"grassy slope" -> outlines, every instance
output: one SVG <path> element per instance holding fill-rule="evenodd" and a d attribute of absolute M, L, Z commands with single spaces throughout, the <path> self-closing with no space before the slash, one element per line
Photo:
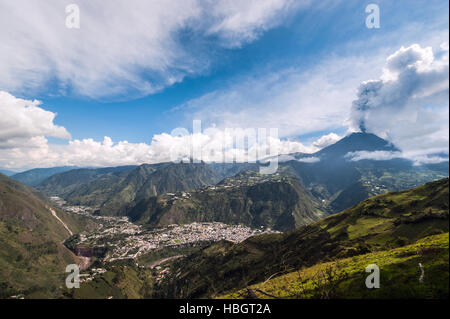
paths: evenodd
<path fill-rule="evenodd" d="M 290 233 L 255 236 L 237 245 L 226 242 L 219 242 L 174 264 L 173 273 L 179 275 L 166 282 L 162 290 L 168 297 L 206 297 L 232 289 L 241 288 L 264 280 L 275 273 L 292 271 L 305 267 L 310 267 L 318 263 L 396 248 L 413 243 L 420 239 L 431 235 L 448 232 L 448 178 L 407 191 L 396 192 L 378 196 L 365 201 L 341 213 L 329 217 L 314 224 L 302 227 Z"/>
<path fill-rule="evenodd" d="M 62 245 L 62 241 L 69 236 L 67 230 L 52 216 L 45 203 L 35 195 L 33 190 L 0 174 L 0 297 L 6 297 L 20 293 L 33 297 L 50 297 L 57 288 L 64 283 L 66 265 L 78 262 L 77 258 L 67 249 Z M 57 214 L 68 226 L 73 231 L 78 231 L 81 227 L 88 226 L 88 222 L 79 219 L 68 215 L 58 209 Z"/>
<path fill-rule="evenodd" d="M 259 298 L 448 298 L 449 264 L 449 232 L 420 239 L 416 243 L 399 248 L 383 251 L 370 253 L 326 263 L 322 263 L 280 276 L 249 287 L 252 292 Z M 370 264 L 376 264 L 380 269 L 380 289 L 367 289 L 364 282 L 369 274 L 364 269 Z M 239 291 L 222 295 L 218 298 L 249 298 L 249 289 L 244 289 Z M 423 283 L 418 282 L 421 275 L 419 263 L 424 267 L 424 278 Z"/>
<path fill-rule="evenodd" d="M 131 265 L 116 265 L 114 266 L 108 266 L 107 271 L 101 275 L 97 275 L 93 280 L 81 284 L 79 289 L 66 290 L 62 296 L 63 298 L 84 299 L 105 299 L 109 298 L 114 299 L 134 299 L 149 298 L 151 297 L 153 282 L 151 271 L 147 269 L 138 268 Z"/>

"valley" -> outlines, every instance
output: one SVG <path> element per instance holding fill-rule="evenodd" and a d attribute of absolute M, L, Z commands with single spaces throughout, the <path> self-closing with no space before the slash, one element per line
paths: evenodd
<path fill-rule="evenodd" d="M 72 206 L 62 206 L 60 208 L 70 214 L 77 214 L 93 220 L 98 226 L 96 230 L 91 232 L 84 232 L 71 236 L 65 241 L 65 245 L 78 255 L 88 257 L 101 257 L 101 262 L 113 262 L 119 260 L 136 260 L 143 255 L 166 248 L 199 247 L 219 241 L 224 240 L 237 243 L 255 235 L 276 232 L 269 229 L 253 229 L 240 225 L 229 225 L 218 222 L 195 223 L 180 225 L 170 225 L 166 227 L 148 229 L 129 221 L 127 217 L 103 216 L 92 215 L 92 209 L 88 207 Z M 62 201 L 57 197 L 53 197 L 54 202 L 60 205 Z"/>
<path fill-rule="evenodd" d="M 305 154 L 292 154 L 290 160 L 280 162 L 277 173 L 268 175 L 259 174 L 259 163 L 165 163 L 99 168 L 62 168 L 31 170 L 15 177 L 31 185 L 3 176 L 0 180 L 0 264 L 0 289 L 3 297 L 38 298 L 254 298 L 342 298 L 347 296 L 384 298 L 390 293 L 371 295 L 361 289 L 352 295 L 348 290 L 360 276 L 352 265 L 362 265 L 363 260 L 372 260 L 392 269 L 408 268 L 409 277 L 402 277 L 394 270 L 388 274 L 407 282 L 414 275 L 412 258 L 403 258 L 402 254 L 417 250 L 424 245 L 435 253 L 435 263 L 424 257 L 419 259 L 433 275 L 431 285 L 439 285 L 439 289 L 418 287 L 412 294 L 428 297 L 438 294 L 439 298 L 449 293 L 437 283 L 439 278 L 448 277 L 448 269 L 444 265 L 449 256 L 441 249 L 448 246 L 448 166 L 419 166 L 404 159 L 350 161 L 349 155 L 361 151 L 397 151 L 394 146 L 372 134 L 354 133 L 312 155 L 318 160 L 304 163 Z M 81 270 L 81 289 L 67 289 L 63 286 L 65 265 L 77 263 Z M 337 277 L 325 284 L 316 279 L 328 271 Z M 299 278 L 296 282 L 299 286 L 282 287 L 293 278 Z"/>

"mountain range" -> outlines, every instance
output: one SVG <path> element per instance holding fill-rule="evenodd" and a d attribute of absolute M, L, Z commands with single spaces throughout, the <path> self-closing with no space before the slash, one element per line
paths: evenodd
<path fill-rule="evenodd" d="M 123 215 L 129 204 L 135 201 L 165 193 L 199 188 L 208 185 L 213 185 L 220 180 L 220 176 L 215 173 L 205 164 L 179 163 L 181 164 L 164 163 L 151 165 L 146 164 L 135 167 L 131 166 L 112 168 L 74 170 L 52 176 L 39 185 L 37 189 L 49 195 L 56 195 L 62 197 L 75 205 L 83 205 L 95 207 L 102 215 Z"/>
<path fill-rule="evenodd" d="M 258 215 L 261 208 L 256 208 L 254 192 L 238 191 L 234 187 L 220 191 L 200 191 L 206 187 L 216 185 L 226 178 L 234 178 L 237 182 L 244 172 L 256 172 L 260 168 L 258 163 L 163 163 L 96 169 L 76 169 L 54 174 L 38 184 L 36 188 L 49 196 L 58 196 L 73 204 L 93 207 L 102 215 L 130 215 L 133 219 L 152 225 L 164 224 L 172 220 L 193 220 L 206 221 L 226 215 L 227 206 L 239 207 L 235 213 L 239 216 L 249 214 Z M 337 142 L 313 154 L 291 154 L 291 160 L 279 162 L 278 176 L 289 177 L 295 190 L 302 205 L 305 219 L 310 222 L 323 213 L 332 214 L 350 207 L 369 197 L 395 190 L 407 189 L 448 176 L 448 161 L 436 166 L 416 165 L 407 159 L 399 158 L 384 160 L 353 160 L 348 156 L 357 152 L 399 152 L 397 148 L 389 142 L 369 133 L 353 133 Z M 162 210 L 157 206 L 169 202 L 164 194 L 196 190 L 191 200 L 184 200 L 183 204 L 170 205 Z M 291 213 L 291 227 L 279 226 L 278 229 L 292 229 L 304 223 L 297 218 L 301 215 L 294 208 Z M 225 207 L 211 215 L 212 208 L 217 206 L 215 196 L 219 197 L 224 192 L 223 198 L 231 199 L 239 196 L 238 201 L 221 200 Z M 290 198 L 287 194 L 292 190 L 288 188 L 280 188 L 273 193 L 280 198 Z M 281 200 L 270 210 L 277 210 L 276 205 L 283 207 L 299 207 L 299 204 L 287 203 Z M 243 222 L 241 217 L 232 218 L 228 215 L 218 219 L 236 223 Z M 186 208 L 190 211 L 195 210 L 196 214 L 178 213 Z M 269 222 L 262 226 L 274 227 L 276 223 Z M 246 223 L 251 226 L 253 218 L 249 218 Z M 148 214 L 150 210 L 158 211 L 158 214 Z M 305 158 L 314 158 L 314 161 L 305 161 Z M 143 215 L 152 220 L 144 221 Z M 212 195 L 206 198 L 203 193 Z"/>
<path fill-rule="evenodd" d="M 11 176 L 15 174 L 16 174 L 16 172 L 9 170 L 4 169 L 0 169 L 0 173 L 6 176 Z"/>
<path fill-rule="evenodd" d="M 272 175 L 263 175 L 253 171 L 244 171 L 233 177 L 227 178 L 214 186 L 155 197 L 151 197 L 137 202 L 126 214 L 134 221 L 141 221 L 150 226 L 164 226 L 172 224 L 185 224 L 195 222 L 221 222 L 229 224 L 242 224 L 256 228 L 270 228 L 281 231 L 291 230 L 301 225 L 307 224 L 317 220 L 326 215 L 320 208 L 319 204 L 296 178 L 292 176 Z"/>
<path fill-rule="evenodd" d="M 71 166 L 62 166 L 64 167 L 41 168 L 37 168 L 29 170 L 19 173 L 15 173 L 10 175 L 13 179 L 17 180 L 26 185 L 31 186 L 37 186 L 47 178 L 55 174 L 75 169 L 77 167 Z"/>
<path fill-rule="evenodd" d="M 205 298 L 214 297 L 304 297 L 313 298 L 353 296 L 357 297 L 383 297 L 383 293 L 372 295 L 360 287 L 361 275 L 352 265 L 361 265 L 371 260 L 386 266 L 384 276 L 401 279 L 403 284 L 388 285 L 392 295 L 407 295 L 425 297 L 448 296 L 448 290 L 442 284 L 448 276 L 448 161 L 431 165 L 419 165 L 402 158 L 353 160 L 348 155 L 357 152 L 399 152 L 395 146 L 371 133 L 354 133 L 314 154 L 291 154 L 287 161 L 280 161 L 276 174 L 259 174 L 259 163 L 163 163 L 101 168 L 59 168 L 25 172 L 18 176 L 28 183 L 49 174 L 33 188 L 0 173 L 0 297 L 22 296 L 33 297 L 133 297 Z M 63 244 L 90 232 L 96 238 L 96 229 L 106 222 L 105 216 L 129 217 L 129 230 L 133 233 L 137 227 L 154 235 L 177 224 L 220 222 L 238 227 L 246 226 L 270 233 L 251 237 L 240 243 L 225 241 L 207 242 L 179 247 L 173 244 L 139 257 L 139 267 L 136 260 L 108 264 L 94 258 L 95 266 L 107 269 L 105 273 L 75 293 L 61 289 L 65 265 L 73 263 L 83 264 L 84 256 L 77 256 Z M 59 196 L 70 205 L 91 207 L 94 216 L 74 214 L 56 208 L 48 197 Z M 416 275 L 418 261 L 427 266 L 427 285 L 412 286 L 408 284 Z M 123 233 L 116 238 L 125 251 L 138 252 L 140 247 L 129 248 Z M 168 275 L 156 280 L 161 274 L 151 266 L 157 261 L 165 265 Z M 324 283 L 316 280 L 328 268 L 334 276 Z M 289 289 L 289 296 L 285 292 L 286 282 L 303 283 Z M 104 237 L 99 244 L 108 244 Z M 402 291 L 413 286 L 413 291 Z"/>

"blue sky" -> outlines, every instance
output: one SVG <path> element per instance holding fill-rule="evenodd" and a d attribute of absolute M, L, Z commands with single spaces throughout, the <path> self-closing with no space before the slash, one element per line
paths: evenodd
<path fill-rule="evenodd" d="M 80 1 L 81 26 L 79 30 L 48 31 L 54 28 L 52 17 L 60 19 L 65 17 L 65 11 L 55 9 L 61 2 L 53 1 L 53 6 L 37 7 L 36 17 L 25 1 L 18 1 L 15 8 L 1 0 L 0 4 L 15 22 L 8 27 L 12 29 L 23 19 L 42 25 L 44 16 L 49 25 L 28 34 L 31 44 L 11 38 L 3 31 L 0 35 L 8 45 L 3 50 L 18 48 L 18 58 L 9 67 L 6 58 L 16 58 L 12 52 L 3 55 L 0 69 L 8 75 L 0 84 L 0 89 L 15 97 L 29 101 L 38 100 L 42 102 L 39 107 L 56 115 L 50 124 L 65 128 L 72 140 L 90 139 L 101 142 L 107 135 L 113 142 L 150 143 L 154 136 L 181 126 L 191 130 L 193 119 L 201 119 L 206 127 L 213 125 L 222 128 L 230 126 L 278 127 L 282 138 L 297 138 L 307 147 L 320 137 L 332 133 L 342 137 L 348 132 L 352 101 L 356 99 L 358 86 L 363 81 L 381 78 L 386 58 L 398 50 L 416 43 L 422 48 L 431 46 L 435 55 L 443 42 L 448 42 L 448 1 L 303 1 L 275 0 L 266 6 L 258 7 L 261 2 L 245 6 L 231 0 L 236 9 L 194 1 L 182 11 L 194 11 L 181 20 L 176 14 L 167 16 L 171 6 L 161 9 L 162 28 L 159 16 L 148 15 L 135 21 L 121 20 L 124 2 L 117 8 L 107 8 L 119 16 L 117 30 L 106 29 L 105 17 L 96 17 L 102 5 L 95 7 Z M 379 4 L 381 25 L 380 29 L 367 29 L 365 7 L 371 3 Z M 64 134 L 36 133 L 53 145 L 66 145 L 69 139 Z M 94 36 L 112 33 L 111 38 L 93 52 L 87 47 L 102 41 Z M 0 166 L 11 167 L 25 162 L 18 159 L 0 161 Z M 21 25 L 16 27 L 19 34 L 28 33 Z M 18 12 L 25 12 L 32 16 L 24 17 Z M 155 31 L 145 32 L 151 26 Z M 66 52 L 65 45 L 73 49 Z M 303 118 L 295 122 L 297 115 Z"/>
<path fill-rule="evenodd" d="M 52 98 L 45 94 L 38 96 L 22 96 L 26 98 L 37 98 L 43 101 L 48 110 L 59 113 L 55 123 L 67 128 L 74 138 L 90 138 L 101 139 L 106 135 L 116 140 L 127 140 L 131 142 L 149 141 L 156 134 L 170 131 L 177 126 L 185 124 L 182 119 L 166 114 L 170 109 L 209 92 L 219 90 L 240 75 L 254 74 L 263 77 L 265 72 L 260 69 L 273 70 L 295 66 L 306 69 L 311 65 L 320 63 L 321 56 L 334 52 L 339 55 L 345 55 L 348 42 L 381 41 L 384 36 L 411 24 L 440 24 L 444 29 L 448 22 L 444 13 L 448 11 L 448 2 L 444 1 L 380 1 L 348 1 L 341 3 L 332 9 L 324 10 L 311 10 L 299 13 L 280 26 L 266 32 L 257 40 L 240 48 L 215 48 L 211 68 L 200 74 L 187 77 L 181 82 L 166 88 L 160 92 L 136 99 L 124 97 L 124 101 L 105 102 L 100 100 L 93 100 L 78 96 L 61 96 Z M 381 29 L 366 29 L 365 24 L 366 14 L 363 8 L 370 3 L 379 3 L 381 7 Z M 375 49 L 369 45 L 356 54 L 362 55 Z M 394 42 L 401 43 L 402 36 L 398 35 Z M 435 19 L 440 16 L 442 20 Z"/>

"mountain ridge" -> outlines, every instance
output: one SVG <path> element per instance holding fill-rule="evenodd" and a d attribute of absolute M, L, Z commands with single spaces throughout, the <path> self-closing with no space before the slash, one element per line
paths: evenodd
<path fill-rule="evenodd" d="M 308 224 L 323 217 L 324 213 L 320 211 L 319 205 L 298 180 L 292 176 L 264 176 L 255 172 L 247 171 L 230 178 L 225 179 L 214 186 L 151 198 L 138 202 L 126 213 L 134 221 L 139 221 L 150 226 L 166 226 L 172 224 L 182 224 L 194 222 L 221 222 L 229 224 L 243 224 L 250 227 L 258 228 L 262 227 L 282 231 L 292 230 L 297 226 Z"/>
<path fill-rule="evenodd" d="M 72 170 L 78 168 L 75 166 L 60 166 L 62 167 L 40 168 L 36 168 L 25 171 L 24 172 L 16 173 L 10 176 L 12 178 L 19 181 L 24 184 L 30 186 L 36 186 L 43 182 L 44 180 L 53 175 L 59 173 Z"/>
<path fill-rule="evenodd" d="M 287 176 L 295 176 L 328 213 L 335 213 L 356 204 L 360 201 L 375 195 L 390 191 L 406 189 L 448 176 L 442 165 L 434 167 L 417 166 L 405 159 L 394 159 L 381 161 L 373 160 L 354 161 L 345 156 L 349 153 L 363 151 L 369 152 L 382 150 L 392 152 L 399 150 L 389 142 L 373 134 L 367 133 L 352 133 L 334 144 L 326 147 L 315 154 L 296 154 L 296 159 L 278 163 L 278 173 Z M 50 196 L 56 195 L 73 204 L 98 208 L 100 214 L 116 214 L 123 215 L 133 205 L 139 204 L 141 211 L 144 200 L 167 193 L 201 188 L 208 185 L 213 185 L 224 179 L 235 176 L 246 171 L 258 171 L 260 163 L 162 163 L 110 168 L 73 170 L 51 176 L 36 188 Z M 203 166 L 203 172 L 186 169 L 191 165 Z M 303 157 L 316 157 L 318 161 L 308 162 L 301 162 Z"/>
<path fill-rule="evenodd" d="M 173 192 L 201 187 L 217 183 L 222 178 L 210 169 L 206 164 L 202 163 L 195 164 L 191 163 L 162 163 L 158 164 L 144 164 L 136 167 L 130 166 L 113 168 L 95 169 L 74 170 L 52 176 L 36 188 L 50 196 L 54 195 L 61 196 L 71 204 L 92 206 L 97 209 L 99 213 L 106 215 L 122 215 L 126 206 L 136 201 L 168 192 Z"/>
<path fill-rule="evenodd" d="M 320 157 L 318 158 L 342 157 L 351 152 L 366 151 L 370 152 L 377 151 L 382 151 L 399 152 L 400 150 L 395 146 L 391 143 L 383 139 L 372 133 L 368 133 L 356 132 L 357 133 L 352 133 L 333 144 L 326 147 L 311 155 Z"/>

